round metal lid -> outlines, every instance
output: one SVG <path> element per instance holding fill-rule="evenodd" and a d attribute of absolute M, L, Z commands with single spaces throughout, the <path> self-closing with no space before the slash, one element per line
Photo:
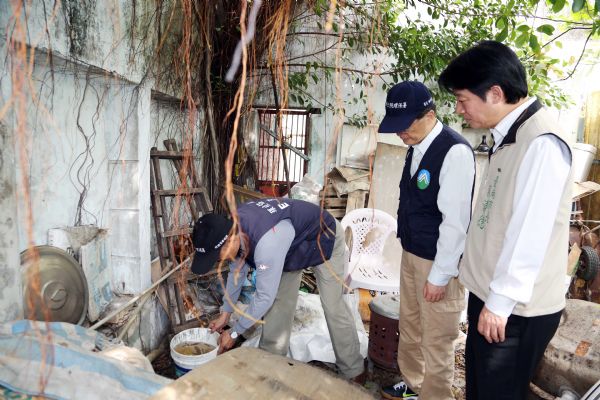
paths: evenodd
<path fill-rule="evenodd" d="M 86 317 L 88 305 L 88 287 L 83 271 L 79 264 L 71 255 L 59 248 L 48 246 L 37 246 L 21 253 L 22 276 L 24 288 L 23 295 L 25 316 L 29 319 L 66 322 L 77 324 L 81 324 Z"/>
<path fill-rule="evenodd" d="M 371 311 L 376 313 L 382 316 L 392 319 L 399 319 L 399 308 L 400 304 L 398 295 L 386 294 L 384 295 L 379 295 L 373 298 L 373 299 L 369 304 Z"/>

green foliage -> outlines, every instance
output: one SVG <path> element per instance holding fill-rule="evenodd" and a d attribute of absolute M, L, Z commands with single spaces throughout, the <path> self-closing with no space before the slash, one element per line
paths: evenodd
<path fill-rule="evenodd" d="M 437 102 L 442 109 L 453 110 L 453 97 L 437 89 L 437 76 L 456 55 L 482 40 L 494 39 L 506 43 L 516 51 L 528 71 L 530 91 L 548 105 L 559 107 L 567 105 L 569 100 L 555 85 L 551 76 L 567 76 L 575 61 L 566 62 L 551 58 L 547 51 L 553 46 L 562 46 L 558 38 L 577 21 L 577 29 L 588 29 L 591 35 L 600 34 L 600 23 L 598 15 L 600 0 L 409 0 L 401 2 L 393 0 L 381 0 L 377 2 L 358 0 L 337 3 L 336 15 L 330 32 L 324 32 L 323 28 L 329 12 L 330 0 L 313 0 L 306 3 L 316 16 L 315 30 L 326 37 L 329 33 L 330 55 L 337 50 L 337 58 L 324 57 L 319 53 L 289 75 L 290 101 L 300 105 L 318 102 L 317 94 L 310 91 L 309 82 L 317 84 L 324 79 L 334 82 L 336 68 L 342 71 L 343 79 L 353 87 L 353 97 L 343 99 L 347 123 L 363 126 L 367 123 L 364 111 L 356 111 L 355 105 L 367 104 L 370 88 L 386 90 L 399 81 L 410 79 L 420 79 L 431 87 Z M 545 7 L 552 12 L 543 19 L 535 18 L 536 12 Z M 297 31 L 310 31 L 305 18 L 294 27 Z M 360 68 L 354 65 L 358 55 L 370 62 Z M 321 105 L 339 112 L 339 104 L 329 103 Z M 385 68 L 380 75 L 373 72 L 383 64 Z M 339 34 L 343 33 L 342 42 L 335 46 Z M 306 34 L 298 38 L 300 42 L 307 39 Z M 455 118 L 450 111 L 445 119 Z"/>
<path fill-rule="evenodd" d="M 585 0 L 574 0 L 572 6 L 572 10 L 574 13 L 578 12 L 582 10 L 585 4 Z"/>

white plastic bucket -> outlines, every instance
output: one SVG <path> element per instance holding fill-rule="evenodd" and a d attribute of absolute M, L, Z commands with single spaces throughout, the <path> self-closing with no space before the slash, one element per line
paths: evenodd
<path fill-rule="evenodd" d="M 210 333 L 209 328 L 193 328 L 181 332 L 173 337 L 170 343 L 170 354 L 176 365 L 176 374 L 178 377 L 183 375 L 196 367 L 216 358 L 218 350 L 218 333 Z M 216 346 L 215 349 L 207 353 L 200 355 L 187 355 L 181 354 L 175 351 L 175 347 L 180 344 L 187 342 L 201 342 Z"/>
<path fill-rule="evenodd" d="M 596 155 L 597 149 L 595 146 L 584 143 L 576 143 L 572 145 L 573 152 L 572 167 L 572 174 L 574 182 L 582 182 L 586 181 L 590 170 Z"/>

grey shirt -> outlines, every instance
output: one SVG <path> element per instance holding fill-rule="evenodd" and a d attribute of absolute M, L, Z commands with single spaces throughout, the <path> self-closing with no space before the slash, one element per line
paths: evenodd
<path fill-rule="evenodd" d="M 279 285 L 287 253 L 295 237 L 295 229 L 289 219 L 284 219 L 264 234 L 257 243 L 254 252 L 254 263 L 256 267 L 256 290 L 248 308 L 233 327 L 234 332 L 242 334 L 264 316 L 273 304 Z M 233 312 L 232 304 L 236 304 L 241 292 L 242 287 L 250 267 L 243 259 L 237 259 L 231 263 L 226 286 L 226 293 L 223 299 L 222 312 Z"/>

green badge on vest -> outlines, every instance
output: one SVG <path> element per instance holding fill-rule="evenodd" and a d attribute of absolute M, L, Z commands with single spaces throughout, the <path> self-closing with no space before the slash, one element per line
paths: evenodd
<path fill-rule="evenodd" d="M 430 182 L 430 174 L 428 170 L 424 169 L 423 169 L 418 172 L 417 179 L 417 187 L 422 190 L 426 189 L 429 186 Z"/>

